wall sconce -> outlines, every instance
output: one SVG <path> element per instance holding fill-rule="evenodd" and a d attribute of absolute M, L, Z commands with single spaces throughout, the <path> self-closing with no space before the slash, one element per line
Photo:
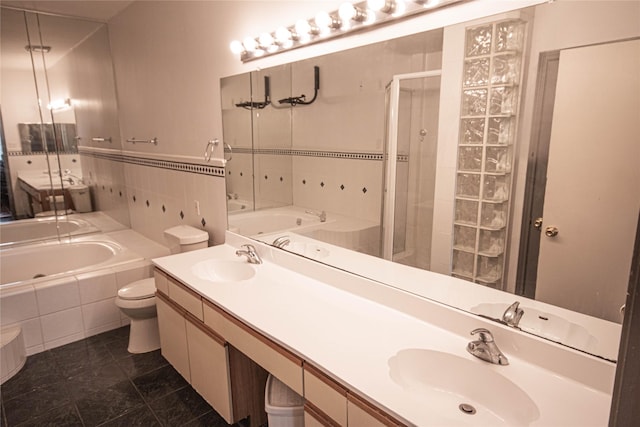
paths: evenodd
<path fill-rule="evenodd" d="M 230 48 L 233 53 L 240 55 L 241 62 L 247 62 L 262 57 L 275 54 L 310 44 L 325 41 L 357 30 L 361 31 L 366 27 L 371 27 L 391 23 L 398 19 L 423 13 L 459 2 L 464 0 L 368 0 L 354 3 L 348 2 L 343 3 L 336 12 L 320 12 L 311 19 L 300 19 L 293 25 L 289 27 L 281 27 L 270 33 L 264 33 L 257 37 L 249 36 L 240 41 L 236 40 L 231 42 Z"/>

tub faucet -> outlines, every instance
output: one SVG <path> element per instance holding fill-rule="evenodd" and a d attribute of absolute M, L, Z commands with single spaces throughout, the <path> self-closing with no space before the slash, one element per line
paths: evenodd
<path fill-rule="evenodd" d="M 326 222 L 327 216 L 326 211 L 320 211 L 322 212 L 311 210 L 307 210 L 304 212 L 313 215 L 318 216 L 320 220 L 320 222 Z"/>
<path fill-rule="evenodd" d="M 272 244 L 274 246 L 280 248 L 282 248 L 290 243 L 290 240 L 288 236 L 284 235 L 275 239 Z"/>
<path fill-rule="evenodd" d="M 509 363 L 507 358 L 498 348 L 490 331 L 484 328 L 478 328 L 471 331 L 471 335 L 479 334 L 479 340 L 475 340 L 468 343 L 467 347 L 467 351 L 476 357 L 491 363 L 501 365 L 508 365 Z"/>
<path fill-rule="evenodd" d="M 236 256 L 245 256 L 250 264 L 262 264 L 262 260 L 257 252 L 255 247 L 250 244 L 244 244 L 240 246 L 246 249 L 240 249 L 236 251 Z"/>
<path fill-rule="evenodd" d="M 520 321 L 524 313 L 523 309 L 519 308 L 519 303 L 520 302 L 516 301 L 507 308 L 503 314 L 502 321 L 509 326 L 518 327 Z"/>

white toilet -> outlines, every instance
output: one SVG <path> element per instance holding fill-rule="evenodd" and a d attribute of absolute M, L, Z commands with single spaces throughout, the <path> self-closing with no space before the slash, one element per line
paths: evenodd
<path fill-rule="evenodd" d="M 128 352 L 133 353 L 144 353 L 159 349 L 160 345 L 155 296 L 156 288 L 154 278 L 148 278 L 133 282 L 121 288 L 118 292 L 115 304 L 121 309 L 123 313 L 131 319 Z M 167 229 L 164 233 L 172 254 L 206 248 L 208 244 L 208 232 L 188 226 L 182 225 Z"/>

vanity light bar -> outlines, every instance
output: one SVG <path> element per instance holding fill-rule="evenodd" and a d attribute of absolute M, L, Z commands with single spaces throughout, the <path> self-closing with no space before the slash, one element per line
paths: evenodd
<path fill-rule="evenodd" d="M 262 57 L 279 53 L 303 46 L 324 41 L 353 32 L 393 22 L 399 19 L 423 13 L 465 0 L 368 0 L 354 3 L 346 2 L 341 5 L 338 10 L 331 12 L 320 12 L 310 19 L 300 19 L 294 25 L 287 27 L 281 27 L 270 33 L 265 32 L 256 37 L 252 36 L 245 37 L 242 41 L 235 40 L 230 43 L 230 48 L 233 53 L 240 55 L 241 62 L 247 62 Z"/>

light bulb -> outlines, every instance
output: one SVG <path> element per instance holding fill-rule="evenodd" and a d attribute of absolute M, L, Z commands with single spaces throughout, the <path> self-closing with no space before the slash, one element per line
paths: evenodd
<path fill-rule="evenodd" d="M 230 49 L 233 54 L 241 54 L 245 50 L 243 45 L 240 41 L 236 40 L 235 40 L 230 43 Z"/>
<path fill-rule="evenodd" d="M 292 36 L 290 30 L 285 27 L 281 26 L 275 32 L 275 38 L 277 42 L 281 44 L 285 44 L 289 41 L 290 41 Z"/>
<path fill-rule="evenodd" d="M 307 20 L 301 19 L 296 22 L 295 27 L 296 32 L 298 36 L 309 35 L 311 31 L 311 26 Z"/>
<path fill-rule="evenodd" d="M 327 12 L 322 11 L 318 13 L 317 13 L 314 20 L 317 26 L 323 29 L 328 28 L 331 26 L 333 21 L 331 17 Z"/>
<path fill-rule="evenodd" d="M 393 11 L 392 16 L 397 17 L 403 15 L 406 11 L 406 5 L 405 0 L 395 0 L 394 3 Z"/>
<path fill-rule="evenodd" d="M 385 8 L 386 2 L 387 4 L 386 0 L 367 0 L 367 3 L 368 7 L 375 11 L 379 11 Z"/>
<path fill-rule="evenodd" d="M 338 14 L 342 21 L 348 21 L 352 19 L 356 16 L 356 9 L 353 5 L 352 3 L 343 3 L 339 8 Z"/>
<path fill-rule="evenodd" d="M 246 37 L 243 41 L 244 50 L 248 52 L 255 52 L 257 47 L 257 43 L 256 40 L 250 37 Z"/>
<path fill-rule="evenodd" d="M 268 33 L 264 32 L 266 33 L 262 33 L 259 37 L 259 42 L 261 47 L 265 48 L 269 48 L 274 43 L 274 39 L 272 35 Z"/>

